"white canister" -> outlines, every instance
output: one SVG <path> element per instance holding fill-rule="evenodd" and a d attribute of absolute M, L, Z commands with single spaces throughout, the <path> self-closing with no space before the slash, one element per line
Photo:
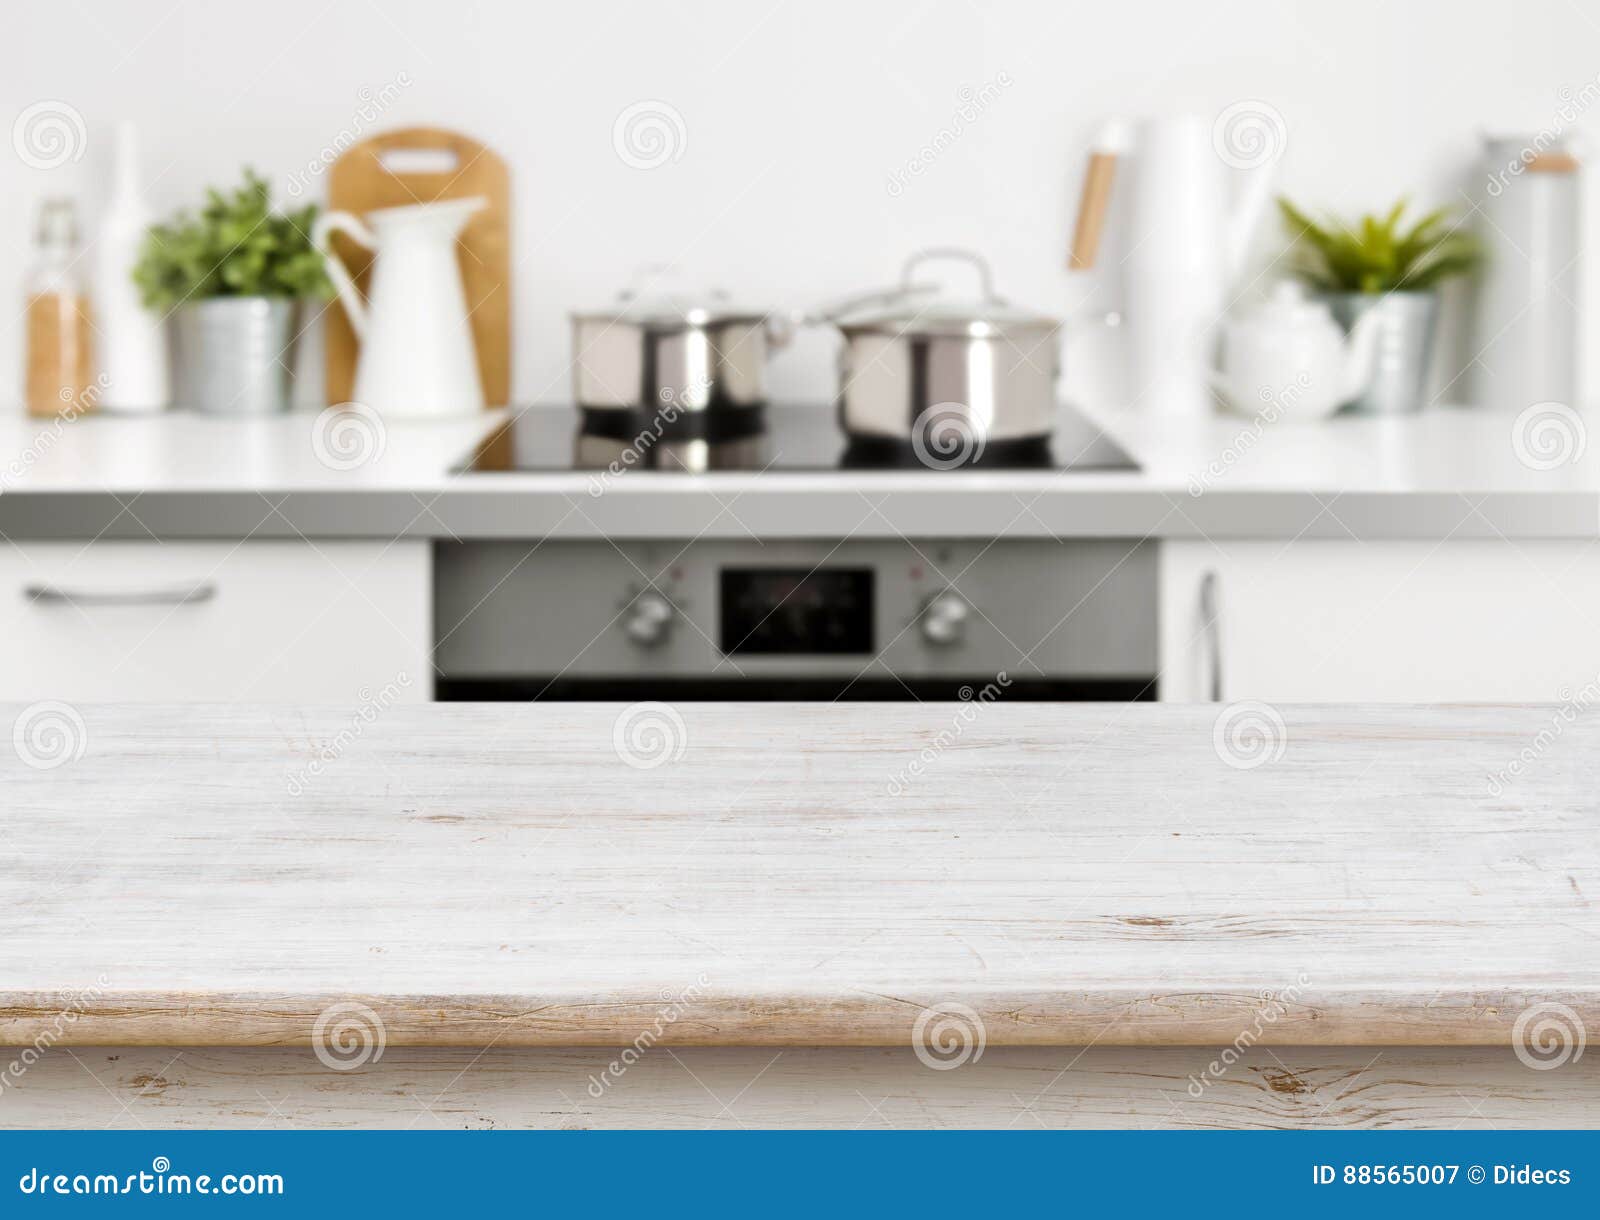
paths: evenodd
<path fill-rule="evenodd" d="M 1471 397 L 1478 404 L 1510 408 L 1550 401 L 1573 405 L 1577 393 L 1578 313 L 1581 273 L 1579 254 L 1580 168 L 1567 140 L 1546 132 L 1530 135 L 1486 135 L 1483 174 L 1475 192 L 1482 216 L 1478 226 L 1485 255 L 1475 312 Z"/>

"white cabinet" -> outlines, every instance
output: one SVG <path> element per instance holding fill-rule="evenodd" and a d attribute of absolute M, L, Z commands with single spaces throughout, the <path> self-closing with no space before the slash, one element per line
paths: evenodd
<path fill-rule="evenodd" d="M 0 700 L 292 702 L 355 703 L 393 687 L 388 699 L 425 700 L 431 696 L 431 553 L 426 541 L 380 542 L 330 541 L 160 542 L 25 543 L 0 548 Z"/>
<path fill-rule="evenodd" d="M 1269 701 L 1566 701 L 1600 688 L 1600 541 L 1409 541 L 1163 542 L 1161 564 L 1161 699 L 1171 701 L 1259 699 Z"/>

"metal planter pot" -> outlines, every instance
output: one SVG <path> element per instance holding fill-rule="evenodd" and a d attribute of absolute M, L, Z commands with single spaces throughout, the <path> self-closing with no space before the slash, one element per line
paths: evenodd
<path fill-rule="evenodd" d="M 183 306 L 175 314 L 176 367 L 175 394 L 176 405 L 218 415 L 261 415 L 285 412 L 289 409 L 295 300 L 288 298 L 260 297 L 220 297 Z"/>
<path fill-rule="evenodd" d="M 1377 314 L 1376 354 L 1372 378 L 1365 392 L 1344 408 L 1356 413 L 1393 415 L 1416 412 L 1423 406 L 1437 328 L 1439 302 L 1437 294 L 1430 292 L 1392 292 L 1383 294 L 1326 294 L 1325 299 L 1347 334 L 1367 313 Z"/>

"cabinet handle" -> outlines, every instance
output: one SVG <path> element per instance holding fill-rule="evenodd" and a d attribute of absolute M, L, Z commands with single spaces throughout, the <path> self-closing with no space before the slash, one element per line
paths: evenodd
<path fill-rule="evenodd" d="M 179 605 L 209 601 L 216 595 L 217 587 L 210 581 L 191 585 L 125 591 L 75 590 L 45 583 L 31 584 L 23 588 L 23 595 L 30 602 L 95 606 Z"/>
<path fill-rule="evenodd" d="M 1222 651 L 1217 590 L 1219 578 L 1214 570 L 1208 570 L 1201 579 L 1199 590 L 1199 607 L 1206 644 L 1209 666 L 1206 684 L 1206 696 L 1209 702 L 1222 702 Z"/>

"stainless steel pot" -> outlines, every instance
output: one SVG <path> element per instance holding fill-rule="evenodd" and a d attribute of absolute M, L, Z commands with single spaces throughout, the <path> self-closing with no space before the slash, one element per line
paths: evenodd
<path fill-rule="evenodd" d="M 763 406 L 766 401 L 766 367 L 769 351 L 786 343 L 793 330 L 787 322 L 758 311 L 737 308 L 720 292 L 701 297 L 671 296 L 649 299 L 624 291 L 613 308 L 574 314 L 574 387 L 577 404 L 585 410 L 656 411 L 665 404 L 690 413 L 737 412 Z"/>
<path fill-rule="evenodd" d="M 975 459 L 991 441 L 1036 441 L 1051 434 L 1056 412 L 1055 387 L 1059 371 L 1059 320 L 1012 306 L 994 292 L 989 267 L 979 255 L 960 249 L 929 249 L 906 262 L 900 288 L 864 308 L 835 309 L 825 314 L 845 336 L 840 369 L 839 407 L 842 426 L 851 437 L 909 442 L 926 464 L 944 466 Z M 918 268 L 935 259 L 959 259 L 976 267 L 982 295 L 963 300 L 942 291 L 932 295 L 913 279 Z"/>

